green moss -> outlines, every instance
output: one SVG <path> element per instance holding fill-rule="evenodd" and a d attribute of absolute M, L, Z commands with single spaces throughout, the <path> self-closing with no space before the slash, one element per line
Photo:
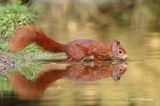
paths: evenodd
<path fill-rule="evenodd" d="M 35 15 L 36 14 L 32 11 L 30 11 L 30 9 L 24 5 L 12 4 L 14 5 L 0 5 L 0 35 L 1 39 L 8 39 L 13 33 L 16 28 L 22 25 L 32 23 L 34 19 Z"/>
<path fill-rule="evenodd" d="M 29 8 L 24 5 L 15 4 L 11 5 L 7 4 L 8 5 L 0 5 L 0 50 L 3 51 L 8 52 L 10 51 L 8 45 L 8 40 L 13 34 L 16 28 L 23 25 L 33 23 L 35 15 L 35 13 L 29 9 Z M 21 52 L 20 56 L 17 56 L 16 54 L 16 60 L 21 57 L 21 54 L 28 53 L 39 53 L 37 54 L 42 53 L 43 56 L 43 54 L 42 50 L 39 49 L 39 47 L 33 44 L 34 45 L 31 45 L 26 48 Z M 23 60 L 25 59 L 20 59 Z M 13 57 L 12 55 L 11 57 Z"/>

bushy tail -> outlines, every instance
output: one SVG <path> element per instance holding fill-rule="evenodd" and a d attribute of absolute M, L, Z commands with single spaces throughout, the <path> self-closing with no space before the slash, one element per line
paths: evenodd
<path fill-rule="evenodd" d="M 16 30 L 15 34 L 14 34 L 9 43 L 10 49 L 15 52 L 17 52 L 21 50 L 26 47 L 26 46 L 30 44 L 35 43 L 40 46 L 40 47 L 46 51 L 53 52 L 64 52 L 64 45 L 57 42 L 49 38 L 39 29 L 35 27 L 29 25 L 25 25 L 27 26 L 24 26 Z"/>
<path fill-rule="evenodd" d="M 59 79 L 60 79 L 65 76 L 65 71 L 49 69 L 47 69 L 46 72 L 43 73 L 38 76 L 38 78 L 34 81 L 29 80 L 24 76 L 19 73 L 15 73 L 10 76 L 9 79 L 12 87 L 16 94 L 22 99 L 28 100 L 35 99 L 38 97 L 40 97 L 44 92 L 48 86 L 52 83 L 53 83 Z"/>

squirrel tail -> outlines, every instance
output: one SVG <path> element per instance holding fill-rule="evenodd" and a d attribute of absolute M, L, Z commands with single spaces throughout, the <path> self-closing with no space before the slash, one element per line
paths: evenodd
<path fill-rule="evenodd" d="M 16 31 L 12 38 L 10 39 L 9 46 L 12 51 L 17 52 L 21 50 L 26 47 L 26 46 L 30 44 L 35 43 L 40 46 L 43 50 L 51 52 L 64 52 L 65 50 L 65 45 L 64 45 L 53 40 L 49 38 L 39 29 L 33 26 L 27 25 L 25 26 L 24 26 L 16 30 Z"/>

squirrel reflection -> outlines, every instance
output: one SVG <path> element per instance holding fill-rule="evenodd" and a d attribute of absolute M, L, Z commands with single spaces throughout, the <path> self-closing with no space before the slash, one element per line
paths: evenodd
<path fill-rule="evenodd" d="M 94 62 L 94 65 L 88 65 L 80 63 L 74 63 L 68 66 L 67 67 L 67 68 L 63 70 L 53 69 L 50 68 L 45 70 L 40 74 L 38 76 L 35 80 L 36 81 L 29 80 L 23 75 L 22 75 L 19 73 L 15 73 L 10 77 L 10 81 L 12 86 L 15 91 L 16 94 L 22 99 L 34 99 L 42 95 L 45 90 L 50 84 L 55 82 L 55 81 L 64 77 L 66 77 L 74 81 L 79 82 L 89 82 L 99 80 L 104 78 L 111 77 L 114 79 L 112 80 L 120 80 L 121 76 L 124 74 L 127 69 L 128 65 L 124 62 L 110 63 L 112 62 Z"/>

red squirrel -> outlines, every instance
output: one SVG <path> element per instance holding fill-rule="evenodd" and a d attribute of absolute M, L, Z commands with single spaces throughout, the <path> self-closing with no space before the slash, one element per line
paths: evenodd
<path fill-rule="evenodd" d="M 78 83 L 86 83 L 95 81 L 100 80 L 106 78 L 112 77 L 114 81 L 120 80 L 120 79 L 124 74 L 127 70 L 128 65 L 124 62 L 121 62 L 113 64 L 112 62 L 96 62 L 95 61 L 94 66 L 81 64 L 80 62 L 69 65 L 66 69 L 59 70 L 61 69 L 56 69 L 50 66 L 49 67 L 49 68 L 42 71 L 34 81 L 32 80 L 27 79 L 25 76 L 19 73 L 14 73 L 9 77 L 10 81 L 11 84 L 16 94 L 22 99 L 34 99 L 42 95 L 43 95 L 44 92 L 48 87 L 49 86 L 54 83 L 58 80 L 63 78 L 66 77 L 69 79 Z"/>
<path fill-rule="evenodd" d="M 104 60 L 112 58 L 116 58 L 125 59 L 127 58 L 127 53 L 123 47 L 121 45 L 119 41 L 116 41 L 116 40 L 109 44 L 107 44 L 93 40 L 81 39 L 75 40 L 65 45 L 57 42 L 46 36 L 44 32 L 40 29 L 36 27 L 29 25 L 25 25 L 27 26 L 23 26 L 16 30 L 15 34 L 14 35 L 11 39 L 9 44 L 12 51 L 17 52 L 21 50 L 30 44 L 35 43 L 40 46 L 43 50 L 51 52 L 59 53 L 60 52 L 65 52 L 68 57 L 67 59 L 70 61 L 79 61 L 83 59 L 84 57 L 89 56 L 94 56 L 94 59 L 97 60 Z"/>

